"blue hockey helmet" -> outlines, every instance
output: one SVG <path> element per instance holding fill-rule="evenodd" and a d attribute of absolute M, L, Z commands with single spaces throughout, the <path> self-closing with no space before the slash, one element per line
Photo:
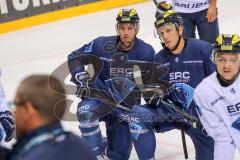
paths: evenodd
<path fill-rule="evenodd" d="M 183 22 L 182 18 L 179 14 L 172 10 L 167 10 L 169 11 L 163 12 L 164 13 L 158 15 L 154 24 L 155 24 L 155 28 L 158 29 L 158 28 L 163 26 L 167 24 L 175 24 L 175 25 L 177 28 L 181 26 L 183 26 Z"/>
<path fill-rule="evenodd" d="M 240 54 L 240 39 L 239 35 L 235 34 L 222 34 L 218 36 L 216 40 L 216 44 L 215 42 L 214 47 L 213 53 L 215 54 L 216 53 L 235 53 Z"/>
<path fill-rule="evenodd" d="M 215 55 L 218 54 L 223 54 L 224 52 L 224 54 L 228 53 L 235 54 L 233 53 L 238 54 L 240 54 L 240 39 L 239 35 L 235 34 L 222 34 L 218 36 L 214 45 L 214 49 L 213 49 L 211 58 L 214 63 L 215 57 Z"/>
<path fill-rule="evenodd" d="M 155 14 L 155 18 L 157 18 L 159 15 L 164 13 L 169 10 L 172 10 L 172 8 L 171 4 L 170 4 L 166 2 L 162 2 L 157 4 L 157 9 Z"/>
<path fill-rule="evenodd" d="M 121 9 L 118 14 L 116 18 L 117 23 L 139 23 L 139 17 L 137 11 L 134 9 Z"/>

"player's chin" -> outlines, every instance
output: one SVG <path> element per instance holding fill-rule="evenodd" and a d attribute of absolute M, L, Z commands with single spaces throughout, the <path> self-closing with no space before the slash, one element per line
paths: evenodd
<path fill-rule="evenodd" d="M 166 47 L 170 50 L 173 50 L 174 48 L 174 47 L 169 45 L 169 46 Z"/>
<path fill-rule="evenodd" d="M 122 44 L 126 47 L 130 47 L 132 44 L 132 42 L 130 41 L 123 41 Z"/>
<path fill-rule="evenodd" d="M 234 77 L 234 75 L 229 73 L 225 73 L 222 75 L 225 80 L 232 80 Z"/>
<path fill-rule="evenodd" d="M 166 47 L 171 50 L 174 48 L 174 44 L 170 42 L 166 42 L 168 43 L 165 43 Z"/>

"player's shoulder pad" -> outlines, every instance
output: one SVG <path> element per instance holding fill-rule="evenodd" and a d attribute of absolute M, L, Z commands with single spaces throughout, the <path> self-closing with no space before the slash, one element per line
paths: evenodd
<path fill-rule="evenodd" d="M 153 46 L 149 44 L 140 39 L 136 38 L 135 45 L 136 45 L 135 48 L 137 48 L 138 51 L 143 52 L 144 52 L 144 55 L 141 55 L 147 57 L 152 57 L 152 59 L 155 54 L 156 53 L 153 47 L 151 47 Z"/>
<path fill-rule="evenodd" d="M 147 47 L 150 47 L 148 48 L 154 50 L 152 46 L 153 45 L 151 45 L 143 40 L 138 38 L 136 38 L 136 45 Z"/>
<path fill-rule="evenodd" d="M 169 51 L 165 49 L 161 49 L 158 53 L 155 54 L 154 58 L 154 62 L 161 62 L 165 59 L 168 54 L 171 54 L 170 51 Z"/>
<path fill-rule="evenodd" d="M 83 47 L 83 53 L 86 53 L 84 54 L 88 53 L 92 53 L 94 49 L 94 47 L 100 45 L 106 41 L 108 38 L 109 40 L 109 37 L 103 36 L 99 37 L 98 37 L 93 40 L 87 44 L 86 43 Z"/>
<path fill-rule="evenodd" d="M 195 48 L 201 48 L 203 50 L 209 49 L 213 49 L 213 45 L 210 43 L 202 40 L 190 38 L 187 39 L 189 46 L 193 46 Z"/>

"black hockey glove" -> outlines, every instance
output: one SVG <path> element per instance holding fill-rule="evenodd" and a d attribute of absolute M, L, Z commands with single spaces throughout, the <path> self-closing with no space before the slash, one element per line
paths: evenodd
<path fill-rule="evenodd" d="M 92 80 L 88 72 L 84 71 L 82 72 L 80 72 L 75 75 L 75 79 L 78 83 L 76 95 L 81 98 L 86 98 L 90 95 L 90 91 L 89 87 L 91 86 L 92 82 Z"/>
<path fill-rule="evenodd" d="M 153 106 L 158 106 L 161 101 L 162 97 L 164 97 L 169 91 L 170 83 L 169 83 L 166 81 L 160 79 L 162 75 L 163 75 L 166 73 L 167 69 L 162 67 L 157 67 L 161 64 L 152 64 L 152 68 L 149 68 L 150 71 L 147 71 L 144 75 L 138 65 L 134 65 L 133 68 L 133 74 L 136 84 L 140 89 L 142 93 L 143 97 L 147 103 Z"/>
<path fill-rule="evenodd" d="M 142 93 L 146 102 L 148 103 L 146 104 L 149 104 L 153 106 L 157 106 L 155 107 L 159 106 L 160 102 L 161 104 L 162 99 L 165 95 L 166 93 L 166 89 L 164 85 L 158 85 L 160 86 L 156 85 L 151 87 L 150 85 L 146 85 L 145 87 L 146 87 L 145 89 L 146 91 Z"/>
<path fill-rule="evenodd" d="M 3 111 L 5 112 L 0 112 L 0 125 L 1 123 L 0 128 L 0 141 L 3 141 L 4 136 L 5 137 L 4 141 L 7 142 L 11 140 L 14 136 L 15 126 L 15 122 L 13 114 L 9 111 Z"/>

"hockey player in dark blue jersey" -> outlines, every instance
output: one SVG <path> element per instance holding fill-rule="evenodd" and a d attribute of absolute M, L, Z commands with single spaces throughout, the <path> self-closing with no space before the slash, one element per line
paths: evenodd
<path fill-rule="evenodd" d="M 191 103 L 194 88 L 206 77 L 214 71 L 214 64 L 210 61 L 211 53 L 213 48 L 211 44 L 200 40 L 190 39 L 192 38 L 186 39 L 182 37 L 183 29 L 183 23 L 181 18 L 178 14 L 171 10 L 159 15 L 155 23 L 156 28 L 163 48 L 154 58 L 154 62 L 157 62 L 168 68 L 168 73 L 160 79 L 169 81 L 175 88 L 178 92 L 183 92 L 184 97 L 175 96 L 174 92 L 169 94 L 167 104 L 165 99 L 157 94 L 153 94 L 149 98 L 148 104 L 143 106 L 136 105 L 132 108 L 131 113 L 134 118 L 139 121 L 130 123 L 130 127 L 131 131 L 134 136 L 134 145 L 140 160 L 153 159 L 156 145 L 154 132 L 163 132 L 174 129 L 180 129 L 191 137 L 196 151 L 196 160 L 213 160 L 213 139 L 206 134 L 202 129 L 200 122 L 193 123 L 180 114 L 169 108 L 169 105 L 180 106 L 184 112 L 197 117 L 195 105 Z M 187 154 L 185 151 L 185 158 L 187 158 Z M 165 118 L 171 116 L 171 119 Z M 149 117 L 146 119 L 142 119 L 145 117 Z M 159 81 L 157 78 L 155 82 Z M 184 84 L 190 85 L 188 87 Z M 184 146 L 185 150 L 186 152 L 186 146 Z"/>
<path fill-rule="evenodd" d="M 123 160 L 129 159 L 132 147 L 131 135 L 128 124 L 121 119 L 127 118 L 128 109 L 125 110 L 117 108 L 110 113 L 108 109 L 106 109 L 107 104 L 99 98 L 86 98 L 91 94 L 89 88 L 89 87 L 104 91 L 109 93 L 109 91 L 105 81 L 115 77 L 126 77 L 133 80 L 132 66 L 126 65 L 125 61 L 148 61 L 152 63 L 155 52 L 153 47 L 136 37 L 139 29 L 139 17 L 135 9 L 124 9 L 120 10 L 116 19 L 117 23 L 116 28 L 118 34 L 117 36 L 103 37 L 99 37 L 75 51 L 68 56 L 68 65 L 72 76 L 71 81 L 75 83 L 80 88 L 77 93 L 82 99 L 78 106 L 77 114 L 79 119 L 80 124 L 79 127 L 83 138 L 92 148 L 99 159 L 101 159 L 104 147 L 101 132 L 99 126 L 99 121 L 105 121 L 108 144 L 107 155 L 110 159 Z M 135 103 L 139 104 L 140 100 L 135 97 L 140 97 L 139 92 L 135 92 L 124 98 L 125 100 L 120 104 L 131 108 Z M 89 74 L 84 68 L 84 65 L 91 65 L 94 67 L 94 75 Z M 107 114 L 103 117 L 94 117 L 97 109 L 99 114 L 99 112 Z M 107 106 L 110 108 L 115 108 L 111 106 Z M 80 57 L 84 55 L 84 59 Z"/>

